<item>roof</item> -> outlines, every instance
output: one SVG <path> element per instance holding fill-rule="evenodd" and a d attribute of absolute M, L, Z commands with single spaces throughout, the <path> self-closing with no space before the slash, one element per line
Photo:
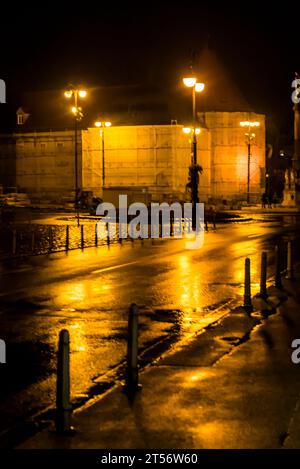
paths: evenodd
<path fill-rule="evenodd" d="M 104 87 L 95 87 L 87 89 L 88 93 L 85 99 L 79 99 L 78 105 L 82 107 L 83 113 L 83 118 L 80 125 L 83 129 L 92 126 L 97 119 L 103 119 L 112 121 L 116 125 L 153 124 L 170 123 L 170 120 L 167 100 L 160 88 L 146 87 L 139 85 L 132 86 Z M 31 115 L 23 125 L 18 126 L 17 130 L 23 132 L 26 130 L 55 130 L 68 129 L 74 127 L 74 120 L 71 108 L 73 104 L 72 99 L 65 98 L 64 94 L 64 90 L 54 90 L 25 93 L 22 98 L 21 108 Z"/>

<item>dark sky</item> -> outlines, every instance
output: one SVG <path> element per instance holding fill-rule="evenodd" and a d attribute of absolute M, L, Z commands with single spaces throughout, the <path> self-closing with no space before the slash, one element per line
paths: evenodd
<path fill-rule="evenodd" d="M 91 2 L 69 3 L 42 3 L 41 7 L 31 7 L 29 2 L 22 6 L 16 6 L 1 13 L 1 50 L 0 77 L 7 81 L 8 101 L 14 102 L 19 92 L 27 90 L 62 88 L 70 81 L 85 83 L 88 87 L 96 84 L 115 85 L 139 83 L 158 83 L 162 86 L 173 86 L 189 63 L 191 50 L 199 51 L 209 41 L 249 101 L 272 117 L 284 129 L 291 120 L 291 82 L 296 70 L 300 71 L 300 48 L 299 13 L 294 2 L 239 2 L 239 6 L 225 2 L 138 2 L 107 3 L 98 1 L 95 5 Z"/>

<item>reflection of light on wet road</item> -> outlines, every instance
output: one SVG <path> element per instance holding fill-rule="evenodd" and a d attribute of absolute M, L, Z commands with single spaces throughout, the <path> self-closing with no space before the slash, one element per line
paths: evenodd
<path fill-rule="evenodd" d="M 127 263 L 123 264 L 119 264 L 114 266 L 101 269 L 96 270 L 91 273 L 95 274 L 101 273 L 105 272 L 122 268 L 135 264 L 139 263 L 139 261 L 134 261 Z"/>
<path fill-rule="evenodd" d="M 187 380 L 182 384 L 187 386 L 189 385 L 189 381 L 193 382 L 198 381 L 202 381 L 200 380 L 207 379 L 208 374 L 210 373 L 206 370 L 200 370 L 202 371 L 197 371 L 187 377 Z"/>

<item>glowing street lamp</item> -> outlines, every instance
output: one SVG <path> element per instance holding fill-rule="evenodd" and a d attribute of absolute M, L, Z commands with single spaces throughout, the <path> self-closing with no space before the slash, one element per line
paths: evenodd
<path fill-rule="evenodd" d="M 191 75 L 183 78 L 183 82 L 185 86 L 192 89 L 192 98 L 193 120 L 193 128 L 188 131 L 189 128 L 185 127 L 183 128 L 183 132 L 187 134 L 192 132 L 193 136 L 192 143 L 191 161 L 191 165 L 189 170 L 191 187 L 191 195 L 193 211 L 192 224 L 192 228 L 195 229 L 196 227 L 196 208 L 199 201 L 199 187 L 199 176 L 198 174 L 200 166 L 197 163 L 197 135 L 201 132 L 196 126 L 197 117 L 196 108 L 196 93 L 203 91 L 205 86 L 203 83 L 198 83 L 196 76 Z"/>
<path fill-rule="evenodd" d="M 78 98 L 85 98 L 87 95 L 87 91 L 83 89 L 71 86 L 69 89 L 64 92 L 64 96 L 68 99 L 73 98 L 73 105 L 71 111 L 74 116 L 74 123 L 75 143 L 74 141 L 75 149 L 75 204 L 75 208 L 77 211 L 77 220 L 79 225 L 79 215 L 78 211 L 79 207 L 79 199 L 78 176 L 78 153 L 77 144 L 78 122 L 82 119 L 83 115 L 82 108 L 78 104 Z"/>
<path fill-rule="evenodd" d="M 203 91 L 205 87 L 204 83 L 200 83 L 196 82 L 195 85 L 195 91 L 197 92 L 201 92 Z"/>
<path fill-rule="evenodd" d="M 199 135 L 201 131 L 201 129 L 200 128 L 184 127 L 183 126 L 182 130 L 185 134 L 189 134 L 194 132 L 195 130 L 196 135 Z"/>
<path fill-rule="evenodd" d="M 260 126 L 260 123 L 257 121 L 241 121 L 240 124 L 241 127 L 244 127 L 248 130 L 245 134 L 246 139 L 246 143 L 248 150 L 247 172 L 247 202 L 249 205 L 250 199 L 250 173 L 251 151 L 251 143 L 254 139 L 256 135 L 255 134 L 252 130 Z"/>
<path fill-rule="evenodd" d="M 183 82 L 186 87 L 194 87 L 197 81 L 196 77 L 190 76 L 188 77 L 183 78 Z"/>
<path fill-rule="evenodd" d="M 99 128 L 100 130 L 100 135 L 102 143 L 102 184 L 104 190 L 105 184 L 105 154 L 104 135 L 104 129 L 109 127 L 112 125 L 110 121 L 103 121 L 97 120 L 95 123 L 95 127 Z"/>
<path fill-rule="evenodd" d="M 78 94 L 80 98 L 85 98 L 87 95 L 87 91 L 85 90 L 80 90 L 79 89 Z"/>

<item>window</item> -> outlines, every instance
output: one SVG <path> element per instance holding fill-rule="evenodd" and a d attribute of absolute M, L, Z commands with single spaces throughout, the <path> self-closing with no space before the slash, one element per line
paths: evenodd
<path fill-rule="evenodd" d="M 24 114 L 17 114 L 17 124 L 19 125 L 23 125 L 25 121 L 25 117 Z"/>

